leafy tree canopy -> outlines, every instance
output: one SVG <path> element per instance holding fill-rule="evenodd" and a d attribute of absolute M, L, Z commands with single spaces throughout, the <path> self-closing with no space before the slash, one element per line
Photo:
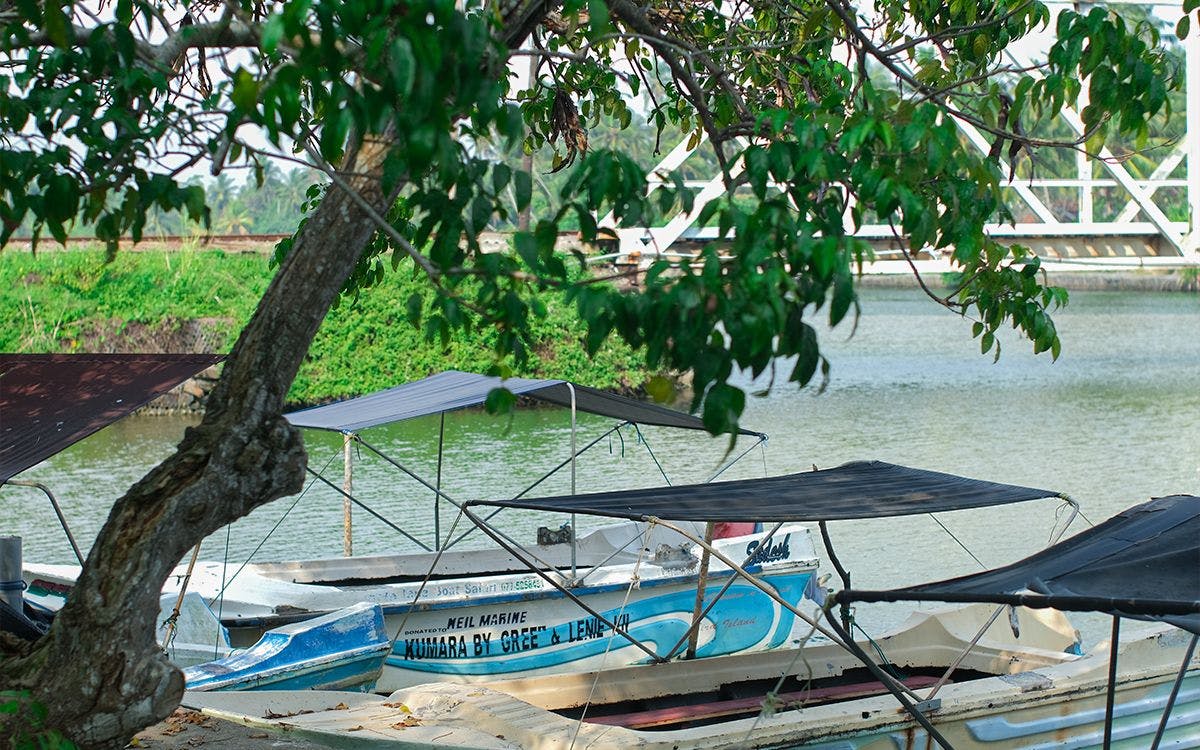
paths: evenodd
<path fill-rule="evenodd" d="M 406 301 L 409 318 L 437 339 L 467 325 L 493 328 L 497 366 L 523 354 L 531 319 L 545 313 L 534 291 L 559 287 L 586 321 L 589 351 L 615 334 L 641 350 L 651 368 L 690 369 L 706 423 L 714 431 L 729 429 L 743 410 L 744 394 L 726 382 L 737 366 L 761 373 L 792 356 L 788 380 L 804 384 L 828 375 L 811 321 L 820 314 L 835 324 L 856 313 L 855 268 L 867 252 L 851 231 L 866 219 L 891 223 L 910 251 L 938 247 L 961 269 L 962 285 L 939 302 L 973 316 L 984 352 L 994 348 L 996 329 L 1010 324 L 1054 356 L 1061 346 L 1049 313 L 1065 296 L 1040 282 L 1037 259 L 1025 249 L 1000 245 L 984 232 L 985 221 L 1005 217 L 998 160 L 1058 147 L 1096 149 L 1115 133 L 1135 139 L 1166 106 L 1177 79 L 1152 29 L 1101 7 L 1056 16 L 1036 0 L 877 0 L 860 8 L 842 0 L 166 0 L 0 1 L 0 246 L 24 223 L 61 241 L 74 221 L 93 224 L 97 238 L 140 237 L 153 211 L 176 211 L 203 222 L 208 213 L 204 188 L 187 182 L 189 171 L 293 159 L 318 169 L 330 180 L 292 240 L 279 246 L 277 272 L 231 353 L 201 423 L 187 433 L 178 451 L 117 500 L 70 597 L 46 638 L 0 665 L 6 685 L 47 706 L 46 726 L 92 746 L 121 746 L 133 731 L 168 714 L 182 695 L 182 679 L 155 648 L 153 619 L 161 587 L 172 567 L 204 536 L 302 484 L 305 456 L 300 436 L 279 415 L 287 390 L 324 316 L 342 293 L 355 294 L 393 269 L 424 276 L 438 294 Z M 631 226 L 697 205 L 682 172 L 665 175 L 668 186 L 649 193 L 643 168 L 624 153 L 588 144 L 609 142 L 596 128 L 629 126 L 638 96 L 646 96 L 645 118 L 660 130 L 686 132 L 723 172 L 724 191 L 698 213 L 727 237 L 725 254 L 710 246 L 693 265 L 654 264 L 638 291 L 621 291 L 553 252 L 557 229 L 572 216 L 586 241 L 598 236 L 597 215 Z M 531 204 L 532 175 L 486 157 L 485 142 L 553 152 L 565 178 L 558 210 L 515 236 L 513 253 L 482 253 L 477 235 L 492 219 Z M 1041 65 L 1017 65 L 1003 52 L 1047 24 L 1058 34 Z M 1036 134 L 1066 104 L 1082 104 L 1083 136 L 1067 143 Z M 959 136 L 964 122 L 994 141 L 990 155 L 973 152 Z M 536 64 L 531 82 L 511 72 Z"/>
<path fill-rule="evenodd" d="M 747 2 L 454 2 L 450 0 L 327 0 L 164 3 L 127 0 L 92 5 L 19 1 L 4 8 L 1 42 L 6 64 L 0 94 L 0 214 L 7 234 L 24 219 L 60 240 L 79 216 L 103 239 L 141 235 L 151 209 L 175 210 L 201 220 L 207 211 L 203 189 L 180 178 L 198 164 L 216 171 L 241 162 L 265 169 L 270 153 L 287 154 L 329 173 L 340 190 L 336 166 L 351 141 L 386 140 L 381 175 L 385 192 L 403 187 L 400 200 L 346 282 L 347 291 L 371 285 L 389 263 L 423 272 L 443 293 L 431 310 L 412 304 L 411 318 L 442 338 L 459 325 L 486 324 L 501 330 L 497 357 L 521 353 L 529 316 L 542 313 L 529 291 L 537 285 L 562 286 L 588 322 L 590 351 L 614 333 L 643 349 L 649 366 L 692 370 L 711 428 L 726 430 L 741 411 L 742 397 L 724 382 L 736 366 L 764 372 L 778 356 L 797 357 L 788 379 L 804 384 L 828 372 L 809 318 L 821 308 L 834 325 L 856 309 L 853 273 L 867 251 L 851 233 L 866 218 L 892 223 L 909 248 L 943 248 L 961 269 L 965 282 L 945 303 L 974 315 L 985 352 L 993 347 L 996 329 L 1008 322 L 1032 339 L 1035 350 L 1058 354 L 1060 343 L 1048 313 L 1064 296 L 1038 282 L 1036 258 L 1023 248 L 1002 246 L 983 232 L 984 221 L 1005 217 L 998 164 L 964 146 L 955 122 L 971 123 L 997 141 L 996 155 L 1058 144 L 1096 150 L 1111 133 L 1144 133 L 1176 81 L 1153 31 L 1102 8 L 1052 17 L 1045 5 L 1027 0 L 878 3 L 869 16 L 843 0 Z M 636 224 L 694 204 L 682 180 L 647 196 L 643 168 L 619 151 L 587 147 L 589 124 L 627 127 L 643 94 L 650 123 L 703 141 L 725 173 L 727 192 L 700 212 L 732 239 L 726 256 L 708 248 L 698 263 L 678 268 L 659 262 L 636 294 L 578 278 L 552 250 L 556 230 L 568 217 L 579 220 L 585 240 L 596 238 L 596 216 L 611 210 L 621 224 Z M 556 167 L 571 169 L 559 210 L 516 237 L 514 255 L 482 255 L 475 238 L 494 217 L 531 203 L 531 175 L 487 159 L 478 144 L 495 140 L 554 151 Z M 1026 135 L 1083 94 L 1086 136 L 1067 145 Z M 1041 67 L 1020 69 L 1002 55 L 1012 43 L 1053 22 L 1058 36 Z M 517 56 L 536 60 L 536 80 L 504 73 Z M 466 276 L 484 280 L 468 298 L 456 291 Z"/>

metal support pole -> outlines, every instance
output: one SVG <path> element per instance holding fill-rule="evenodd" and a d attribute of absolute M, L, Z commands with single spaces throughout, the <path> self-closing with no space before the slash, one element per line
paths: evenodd
<path fill-rule="evenodd" d="M 570 407 L 571 439 L 570 443 L 571 457 L 570 467 L 571 495 L 576 495 L 576 459 L 577 437 L 577 408 L 576 393 L 573 383 L 567 382 L 566 384 L 570 393 L 571 402 Z M 573 586 L 578 579 L 577 572 L 577 519 L 576 514 L 572 512 L 570 521 L 571 527 L 571 583 Z"/>
<path fill-rule="evenodd" d="M 22 538 L 18 536 L 0 536 L 0 598 L 15 612 L 19 614 L 23 613 L 23 591 L 25 586 L 22 575 Z"/>
<path fill-rule="evenodd" d="M 1158 750 L 1166 730 L 1168 722 L 1183 681 L 1188 671 L 1189 666 L 1200 638 L 1200 634 L 1193 634 L 1191 641 L 1185 655 L 1169 696 L 1153 741 L 1150 750 Z"/>
<path fill-rule="evenodd" d="M 48 498 L 70 544 L 77 560 L 82 567 L 84 563 L 84 558 L 67 522 L 59 503 L 49 488 L 40 483 L 31 481 L 10 479 L 5 484 L 10 485 L 28 487 L 41 490 Z"/>
<path fill-rule="evenodd" d="M 434 495 L 434 550 L 441 550 L 440 524 L 440 498 L 443 462 L 444 444 L 445 411 L 440 413 L 436 482 L 436 487 Z"/>
<path fill-rule="evenodd" d="M 828 530 L 826 521 L 819 521 L 818 524 L 822 539 L 830 560 L 841 580 L 843 591 L 852 589 L 850 573 L 845 569 L 834 551 Z M 850 608 L 847 603 L 839 602 L 839 611 L 843 628 L 846 632 L 851 632 Z"/>
<path fill-rule="evenodd" d="M 344 440 L 343 445 L 344 470 L 343 491 L 343 549 L 345 558 L 353 555 L 352 527 L 352 507 L 351 503 L 353 471 L 352 464 L 352 449 L 353 433 L 343 433 Z"/>
<path fill-rule="evenodd" d="M 1114 615 L 1110 641 L 1110 652 L 1103 743 L 1103 750 L 1110 750 L 1112 738 L 1112 725 L 1114 713 L 1115 695 L 1115 688 L 1117 676 L 1118 653 L 1120 626 L 1120 617 Z"/>

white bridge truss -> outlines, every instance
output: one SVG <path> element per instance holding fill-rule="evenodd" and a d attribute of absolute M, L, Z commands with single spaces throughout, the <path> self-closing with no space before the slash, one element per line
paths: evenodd
<path fill-rule="evenodd" d="M 1016 224 L 993 224 L 986 229 L 995 238 L 1031 247 L 1050 266 L 1107 268 L 1200 266 L 1200 31 L 1195 31 L 1183 42 L 1186 64 L 1186 113 L 1172 111 L 1172 118 L 1185 117 L 1186 133 L 1171 145 L 1139 155 L 1142 169 L 1104 149 L 1096 159 L 1078 152 L 1072 175 L 1052 176 L 1016 177 L 1004 185 Z M 617 237 L 617 252 L 607 257 L 619 264 L 644 264 L 661 256 L 685 262 L 701 244 L 719 240 L 716 227 L 697 226 L 696 220 L 705 205 L 726 192 L 720 173 L 711 178 L 684 183 L 698 192 L 691 212 L 678 214 L 659 226 L 615 228 L 611 214 L 600 221 Z M 854 234 L 870 243 L 876 254 L 866 273 L 912 272 L 892 227 L 887 225 L 863 225 Z M 648 187 L 652 191 L 666 184 L 661 176 L 679 168 L 705 143 L 680 143 L 649 172 Z M 1136 4 L 1152 7 L 1156 16 L 1172 24 L 1182 15 L 1181 2 L 1134 3 L 1129 0 L 1109 0 L 1109 4 Z M 915 254 L 916 270 L 934 273 L 951 270 L 948 262 L 928 248 Z M 973 125 L 956 120 L 965 141 L 984 154 L 992 145 Z M 1073 134 L 1083 135 L 1083 124 L 1078 113 L 1087 103 L 1081 100 L 1075 108 L 1065 107 L 1060 116 Z M 1017 67 L 1029 64 L 1032 56 L 1015 50 L 1006 54 Z M 1053 15 L 1073 4 L 1050 2 Z M 1002 159 L 1000 167 L 1008 174 L 1009 165 Z"/>

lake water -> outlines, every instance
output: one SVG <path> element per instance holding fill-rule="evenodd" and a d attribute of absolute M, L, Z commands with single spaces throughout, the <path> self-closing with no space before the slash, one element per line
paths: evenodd
<path fill-rule="evenodd" d="M 743 425 L 769 434 L 769 442 L 751 451 L 722 477 L 739 478 L 831 467 L 850 460 L 873 459 L 1064 492 L 1081 503 L 1086 520 L 1095 523 L 1151 496 L 1200 492 L 1200 294 L 1077 292 L 1056 318 L 1065 346 L 1058 362 L 1031 354 L 1029 344 L 1008 335 L 1000 362 L 979 354 L 967 321 L 938 307 L 915 290 L 866 289 L 859 328 L 851 338 L 848 326 L 824 333 L 822 343 L 834 369 L 827 391 L 801 390 L 782 382 L 790 369 L 781 363 L 778 384 L 768 396 L 750 398 Z M 1012 561 L 1044 546 L 1062 508 L 1058 501 L 1046 500 L 1007 508 L 888 520 L 830 524 L 834 545 L 860 588 L 877 588 L 963 574 Z M 569 455 L 570 419 L 565 411 L 532 409 L 499 418 L 472 411 L 446 415 L 442 487 L 456 499 L 508 497 L 519 492 Z M 172 450 L 190 419 L 148 416 L 125 419 L 18 477 L 44 482 L 56 493 L 81 545 L 90 544 L 114 498 Z M 203 558 L 239 561 L 340 555 L 342 550 L 341 496 L 317 484 L 301 496 L 269 504 L 204 543 Z M 377 511 L 427 543 L 433 539 L 432 493 L 363 449 L 355 457 L 355 494 Z M 658 485 L 663 479 L 635 433 L 603 439 L 578 464 L 579 491 Z M 32 490 L 8 486 L 0 490 L 4 532 L 23 535 L 26 560 L 72 563 L 71 552 L 46 500 Z M 673 483 L 703 481 L 723 463 L 729 440 L 648 427 L 643 436 Z M 433 417 L 364 432 L 365 440 L 431 481 L 436 476 L 439 420 Z M 414 544 L 360 510 L 355 511 L 356 554 L 412 550 Z M 310 463 L 341 485 L 341 436 L 310 433 Z M 556 527 L 567 519 L 510 511 L 501 525 L 518 538 L 532 541 L 537 525 Z M 609 429 L 609 420 L 580 415 L 580 446 Z M 566 471 L 537 488 L 536 495 L 568 493 L 571 485 Z M 1104 625 L 1084 618 L 1082 627 L 1089 638 L 1104 634 Z M 895 620 L 894 609 L 873 608 L 881 623 Z M 442 515 L 443 538 L 455 519 L 449 508 Z M 477 533 L 467 543 L 483 544 Z"/>

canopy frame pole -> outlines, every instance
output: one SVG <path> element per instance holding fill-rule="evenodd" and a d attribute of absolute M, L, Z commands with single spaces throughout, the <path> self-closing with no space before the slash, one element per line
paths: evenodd
<path fill-rule="evenodd" d="M 909 701 L 904 692 L 895 688 L 904 686 L 875 663 L 865 651 L 854 642 L 849 632 L 842 630 L 836 620 L 829 618 L 830 625 L 839 632 L 840 637 L 844 640 L 844 645 L 879 681 L 885 685 L 902 706 L 926 731 L 944 750 L 954 750 L 953 746 L 933 725 L 916 704 Z"/>
<path fill-rule="evenodd" d="M 826 521 L 820 520 L 818 524 L 823 543 L 829 556 L 829 560 L 842 581 L 842 590 L 851 589 L 851 577 L 849 572 L 842 564 L 834 549 Z M 851 622 L 850 607 L 848 603 L 839 601 L 839 612 L 844 631 L 851 632 Z"/>
<path fill-rule="evenodd" d="M 566 384 L 570 394 L 570 424 L 571 428 L 570 439 L 570 493 L 573 497 L 577 491 L 576 476 L 577 440 L 577 402 L 574 384 L 567 382 Z M 578 585 L 577 566 L 577 515 L 573 511 L 570 516 L 571 534 L 570 544 L 571 576 L 570 582 L 572 586 Z"/>
<path fill-rule="evenodd" d="M 1064 522 L 1062 529 L 1052 536 L 1047 546 L 1055 544 L 1062 539 L 1069 527 L 1080 514 L 1082 509 L 1077 501 L 1065 494 L 1058 495 L 1071 509 L 1070 514 Z"/>
<path fill-rule="evenodd" d="M 644 447 L 662 476 L 667 486 L 674 486 L 661 464 L 653 450 L 650 446 L 648 441 L 645 437 L 637 423 L 632 423 L 639 440 Z"/>
<path fill-rule="evenodd" d="M 351 557 L 353 553 L 352 505 L 349 499 L 353 490 L 353 469 L 352 444 L 354 436 L 352 432 L 343 432 L 343 467 L 344 471 L 343 486 L 344 493 L 343 500 L 343 557 Z"/>
<path fill-rule="evenodd" d="M 547 479 L 568 464 L 571 459 L 569 458 L 564 460 L 553 469 L 515 496 L 513 500 L 519 499 L 530 492 Z M 606 431 L 579 451 L 578 455 L 585 453 L 603 440 L 632 422 L 623 422 Z M 454 546 L 476 530 L 472 527 L 445 546 L 448 548 Z M 495 509 L 482 518 L 489 520 L 493 518 L 506 508 L 500 507 Z"/>
<path fill-rule="evenodd" d="M 56 498 L 49 488 L 41 483 L 27 480 L 9 479 L 5 484 L 15 486 L 19 486 L 41 490 L 47 496 L 65 534 L 76 558 L 80 565 L 84 565 L 84 557 L 70 529 L 64 514 Z"/>
<path fill-rule="evenodd" d="M 930 690 L 925 700 L 928 701 L 933 699 L 944 685 L 948 683 L 953 674 L 1004 610 L 1006 606 L 1015 611 L 1015 607 L 1011 605 L 1000 605 L 978 631 L 971 641 L 962 651 L 938 681 Z M 1071 509 L 1071 513 L 1064 522 L 1062 528 L 1056 533 L 1052 533 L 1048 545 L 1053 545 L 1059 541 L 1079 514 L 1080 508 L 1078 503 L 1064 494 L 1060 496 Z"/>
<path fill-rule="evenodd" d="M 760 433 L 750 433 L 757 437 L 756 442 L 747 448 L 736 457 L 730 460 L 723 465 L 714 473 L 705 479 L 704 483 L 708 483 L 717 479 L 726 471 L 755 449 L 767 442 L 767 435 Z"/>
<path fill-rule="evenodd" d="M 694 616 L 693 622 L 686 634 L 677 641 L 668 654 L 668 658 L 672 658 L 685 641 L 689 639 L 689 659 L 694 658 L 694 646 L 699 624 L 703 617 L 707 615 L 733 584 L 740 577 L 734 574 L 723 586 L 713 599 L 703 611 Z M 762 544 L 766 544 L 770 541 L 783 525 L 781 521 L 763 539 Z M 749 555 L 743 563 L 743 568 L 749 561 Z"/>
<path fill-rule="evenodd" d="M 1169 719 L 1181 688 L 1182 683 L 1186 675 L 1200 638 L 1200 634 L 1193 634 L 1168 698 L 1154 738 L 1149 750 L 1157 750 L 1165 733 Z"/>
<path fill-rule="evenodd" d="M 594 572 L 600 569 L 626 550 L 628 546 L 638 540 L 646 534 L 646 530 L 642 529 L 638 529 L 632 539 L 625 544 L 615 548 L 609 555 L 599 562 L 593 565 L 578 578 L 578 583 L 582 583 Z M 642 544 L 643 547 L 647 545 L 648 541 Z"/>
<path fill-rule="evenodd" d="M 959 654 L 931 689 L 925 699 L 927 701 L 932 700 L 944 685 L 948 683 L 951 677 L 965 659 L 976 646 L 986 632 L 1005 609 L 1003 605 L 996 608 L 992 614 L 967 645 Z"/>
<path fill-rule="evenodd" d="M 434 530 L 434 549 L 440 551 L 442 547 L 440 533 L 440 500 L 442 477 L 444 446 L 445 411 L 440 413 L 437 460 L 436 479 L 433 502 Z"/>
<path fill-rule="evenodd" d="M 356 441 L 370 450 L 385 461 L 393 466 L 428 489 L 436 493 L 436 496 L 452 504 L 457 508 L 461 508 L 461 504 L 448 495 L 438 487 L 432 484 L 411 470 L 390 457 L 374 446 L 363 439 L 357 432 L 354 436 Z"/>
<path fill-rule="evenodd" d="M 846 645 L 842 636 L 820 625 L 819 621 L 810 616 L 769 588 L 739 565 L 719 551 L 714 547 L 710 547 L 711 554 L 745 580 L 820 633 L 857 656 L 855 652 Z M 655 523 L 672 530 L 699 545 L 704 545 L 702 540 L 671 522 L 655 517 L 644 517 L 647 522 Z M 884 675 L 883 681 L 894 689 L 903 691 L 919 701 L 922 699 L 910 688 L 880 670 L 880 674 Z M 836 624 L 831 622 L 831 626 Z"/>
<path fill-rule="evenodd" d="M 1110 650 L 1108 676 L 1108 682 L 1106 696 L 1105 720 L 1102 750 L 1110 750 L 1112 739 L 1112 728 L 1115 704 L 1115 690 L 1117 675 L 1120 626 L 1120 615 L 1114 615 L 1110 640 Z"/>
<path fill-rule="evenodd" d="M 699 626 L 701 619 L 708 610 L 703 607 L 709 569 L 710 559 L 709 548 L 712 544 L 715 530 L 715 524 L 712 520 L 706 523 L 704 539 L 705 545 L 702 552 L 698 576 L 692 621 L 685 636 L 687 642 L 686 659 L 695 659 L 698 644 L 699 632 Z M 724 593 L 734 578 L 730 580 L 710 605 L 710 608 Z M 669 652 L 668 657 L 672 656 L 680 646 L 684 639 L 682 638 Z"/>
<path fill-rule="evenodd" d="M 473 514 L 465 505 L 461 511 L 484 533 L 493 539 L 500 547 L 526 565 L 530 570 L 572 601 L 586 612 L 626 639 L 630 643 L 646 654 L 656 663 L 662 663 L 666 660 L 622 628 L 582 601 L 580 597 L 524 557 L 522 553 L 526 551 L 517 545 L 511 545 L 499 533 Z"/>
<path fill-rule="evenodd" d="M 306 470 L 317 479 L 347 499 L 384 523 L 426 551 L 433 551 L 425 544 L 379 513 L 351 495 L 346 493 L 338 486 L 310 467 L 306 466 Z"/>

